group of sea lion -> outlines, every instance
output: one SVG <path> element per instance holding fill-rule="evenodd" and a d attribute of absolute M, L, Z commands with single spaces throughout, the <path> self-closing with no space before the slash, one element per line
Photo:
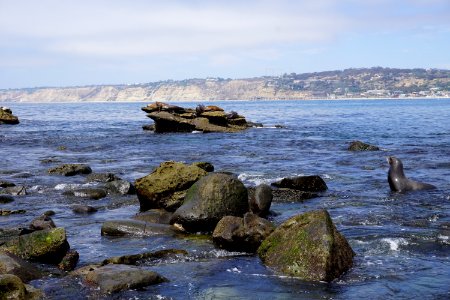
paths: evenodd
<path fill-rule="evenodd" d="M 415 181 L 407 178 L 404 173 L 403 168 L 403 164 L 400 159 L 392 156 L 388 156 L 387 160 L 390 166 L 388 173 L 388 179 L 389 185 L 392 191 L 403 193 L 401 192 L 420 190 L 433 189 L 437 188 L 433 185 L 429 184 Z"/>

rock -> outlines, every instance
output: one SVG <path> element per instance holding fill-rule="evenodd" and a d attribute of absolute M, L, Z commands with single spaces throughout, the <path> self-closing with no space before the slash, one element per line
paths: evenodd
<path fill-rule="evenodd" d="M 24 210 L 12 210 L 4 209 L 0 209 L 0 216 L 7 216 L 13 214 L 23 214 L 27 212 Z"/>
<path fill-rule="evenodd" d="M 115 181 L 117 180 L 121 180 L 121 178 L 117 177 L 115 174 L 111 173 L 90 173 L 86 178 L 86 182 L 100 182 L 105 183 Z"/>
<path fill-rule="evenodd" d="M 69 196 L 72 196 L 91 199 L 96 200 L 106 197 L 107 195 L 106 191 L 102 189 L 96 188 L 83 188 L 79 189 L 66 191 L 62 194 Z"/>
<path fill-rule="evenodd" d="M 262 128 L 263 126 L 263 124 L 258 122 L 247 122 L 247 127 L 249 127 Z"/>
<path fill-rule="evenodd" d="M 143 125 L 142 128 L 143 130 L 148 131 L 155 131 L 155 125 L 153 124 L 149 124 L 147 125 Z"/>
<path fill-rule="evenodd" d="M 266 265 L 278 272 L 290 276 L 298 277 L 305 280 L 316 281 L 325 281 L 329 282 L 338 277 L 352 267 L 353 257 L 355 254 L 345 238 L 338 232 L 326 210 L 319 210 L 305 213 L 291 218 L 286 221 L 277 228 L 266 238 L 258 249 L 258 255 Z"/>
<path fill-rule="evenodd" d="M 154 130 L 156 133 L 173 132 L 190 132 L 194 131 L 211 132 L 237 132 L 247 128 L 247 122 L 243 116 L 239 116 L 237 113 L 231 114 L 225 113 L 222 108 L 215 106 L 207 106 L 199 105 L 195 110 L 191 109 L 186 109 L 181 107 L 168 105 L 164 103 L 156 102 L 155 103 L 147 105 L 147 107 L 142 108 L 154 122 Z M 144 129 L 153 129 L 149 128 L 145 127 Z"/>
<path fill-rule="evenodd" d="M 301 176 L 289 178 L 285 178 L 280 181 L 272 183 L 273 186 L 280 188 L 286 188 L 298 190 L 308 192 L 322 192 L 327 190 L 327 185 L 321 177 L 317 175 L 310 176 Z"/>
<path fill-rule="evenodd" d="M 379 151 L 380 149 L 379 147 L 364 143 L 365 142 L 358 141 L 355 141 L 351 142 L 347 150 L 352 151 Z"/>
<path fill-rule="evenodd" d="M 11 182 L 0 180 L 0 187 L 3 188 L 11 187 L 15 186 L 15 184 Z"/>
<path fill-rule="evenodd" d="M 147 252 L 139 254 L 121 256 L 108 258 L 103 261 L 101 265 L 113 264 L 117 264 L 136 265 L 140 261 L 145 260 L 146 262 L 150 261 L 159 260 L 165 258 L 171 258 L 180 256 L 184 256 L 188 255 L 188 252 L 184 250 L 172 249 L 164 249 L 166 250 L 161 250 L 153 252 Z"/>
<path fill-rule="evenodd" d="M 33 265 L 10 253 L 2 251 L 0 251 L 0 274 L 12 274 L 19 277 L 23 282 L 28 282 L 32 280 L 40 278 L 44 275 L 35 267 Z"/>
<path fill-rule="evenodd" d="M 1 189 L 1 193 L 16 196 L 20 196 L 27 195 L 27 191 L 25 186 L 21 185 L 17 185 L 19 186 L 13 186 L 5 188 L 2 191 Z"/>
<path fill-rule="evenodd" d="M 173 214 L 173 213 L 166 211 L 163 209 L 152 209 L 147 211 L 139 213 L 134 216 L 133 217 L 134 220 L 138 220 L 147 222 L 151 223 L 168 224 L 170 223 L 170 220 Z"/>
<path fill-rule="evenodd" d="M 52 219 L 49 216 L 45 215 L 41 215 L 33 220 L 30 225 L 30 229 L 35 230 L 40 230 L 56 228 L 56 226 Z"/>
<path fill-rule="evenodd" d="M 43 215 L 47 216 L 51 216 L 55 215 L 55 212 L 52 210 L 48 210 L 44 212 Z"/>
<path fill-rule="evenodd" d="M 265 184 L 259 184 L 255 189 L 251 196 L 249 196 L 249 206 L 251 211 L 255 214 L 259 216 L 265 216 L 269 214 L 270 207 L 272 202 L 273 196 L 271 187 Z"/>
<path fill-rule="evenodd" d="M 248 211 L 248 197 L 247 190 L 243 184 L 236 177 L 221 173 L 212 173 L 198 180 L 187 192 L 184 203 L 175 212 L 171 220 L 171 224 L 178 223 L 188 232 L 196 232 L 200 231 L 204 232 L 213 231 L 217 224 L 224 216 L 241 216 Z"/>
<path fill-rule="evenodd" d="M 0 107 L 0 124 L 4 124 L 13 125 L 18 124 L 20 123 L 18 117 L 17 117 L 13 115 L 11 110 L 7 108 L 3 107 Z"/>
<path fill-rule="evenodd" d="M 179 207 L 182 203 L 187 189 L 198 180 L 207 174 L 206 171 L 194 165 L 188 165 L 178 162 L 169 161 L 162 163 L 150 174 L 135 181 L 136 192 L 140 203 L 140 208 L 142 212 L 154 208 L 163 208 L 169 211 L 173 211 Z"/>
<path fill-rule="evenodd" d="M 213 241 L 216 246 L 231 251 L 240 251 L 254 253 L 258 248 L 262 242 L 275 228 L 270 222 L 252 213 L 246 213 L 243 218 L 231 216 L 226 216 L 219 221 L 213 233 Z"/>
<path fill-rule="evenodd" d="M 105 184 L 105 188 L 107 189 L 109 193 L 122 195 L 133 194 L 135 193 L 135 189 L 133 185 L 129 182 L 124 180 L 114 180 L 116 181 L 112 181 Z"/>
<path fill-rule="evenodd" d="M 103 293 L 113 293 L 130 289 L 142 288 L 150 285 L 157 284 L 167 281 L 168 280 L 156 273 L 151 271 L 142 269 L 135 266 L 124 265 L 120 264 L 109 264 L 104 266 L 90 268 L 83 277 L 86 282 L 98 286 Z"/>
<path fill-rule="evenodd" d="M 207 172 L 212 172 L 214 171 L 214 167 L 211 163 L 207 162 L 195 162 L 191 164 L 194 166 L 196 166 L 206 171 Z"/>
<path fill-rule="evenodd" d="M 7 241 L 2 245 L 0 247 L 3 250 L 14 254 L 23 259 L 55 264 L 59 263 L 69 249 L 70 248 L 66 238 L 66 234 L 64 228 L 55 228 L 51 229 L 48 229 L 36 231 L 31 233 L 18 236 Z"/>
<path fill-rule="evenodd" d="M 305 200 L 318 197 L 319 195 L 320 194 L 308 192 L 291 189 L 283 188 L 280 188 L 272 190 L 273 198 L 273 202 L 302 202 Z"/>
<path fill-rule="evenodd" d="M 0 193 L 0 204 L 4 204 L 9 203 L 14 201 L 14 198 L 12 196 L 8 195 L 1 195 Z"/>
<path fill-rule="evenodd" d="M 128 235 L 135 236 L 143 236 L 166 235 L 171 235 L 174 233 L 170 226 L 163 224 L 149 223 L 144 221 L 134 220 L 116 220 L 112 221 L 108 221 L 104 222 L 101 228 L 101 235 L 114 236 L 124 236 Z"/>
<path fill-rule="evenodd" d="M 20 279 L 20 278 L 14 275 L 10 274 L 6 274 L 4 275 L 0 275 L 0 299 L 8 299 L 23 300 L 27 299 L 26 296 L 26 289 L 24 283 Z"/>
<path fill-rule="evenodd" d="M 72 210 L 74 213 L 85 214 L 94 213 L 98 211 L 97 209 L 91 206 L 87 205 L 74 205 L 73 207 L 72 205 Z"/>
<path fill-rule="evenodd" d="M 82 174 L 88 174 L 92 173 L 92 169 L 87 165 L 83 164 L 64 164 L 53 168 L 50 168 L 48 171 L 49 174 L 57 174 L 67 176 L 72 176 Z"/>
<path fill-rule="evenodd" d="M 69 250 L 58 265 L 58 268 L 63 271 L 67 271 L 66 272 L 74 270 L 78 262 L 79 258 L 79 254 L 77 251 L 73 250 Z"/>

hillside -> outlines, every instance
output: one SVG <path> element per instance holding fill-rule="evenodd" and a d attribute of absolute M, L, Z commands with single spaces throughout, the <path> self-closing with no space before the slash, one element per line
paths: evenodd
<path fill-rule="evenodd" d="M 170 80 L 150 83 L 130 85 L 107 85 L 72 87 L 48 87 L 0 90 L 0 102 L 81 102 L 104 101 L 195 101 L 272 99 L 276 100 L 293 99 L 326 99 L 349 98 L 391 98 L 414 97 L 450 97 L 450 70 L 426 69 L 396 69 L 376 67 L 363 69 L 348 69 L 341 71 L 331 71 L 299 74 L 293 73 L 280 76 L 271 76 L 243 79 L 225 79 L 221 78 L 191 79 L 176 81 Z"/>

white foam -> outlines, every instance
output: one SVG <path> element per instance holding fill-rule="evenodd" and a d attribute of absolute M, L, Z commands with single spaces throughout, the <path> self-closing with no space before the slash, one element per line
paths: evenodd
<path fill-rule="evenodd" d="M 95 185 L 90 183 L 82 184 L 66 184 L 62 183 L 64 184 L 58 184 L 53 188 L 56 190 L 71 190 L 82 187 L 87 187 Z"/>
<path fill-rule="evenodd" d="M 254 173 L 242 173 L 238 175 L 238 179 L 244 182 L 245 183 L 251 184 L 257 186 L 261 184 L 269 184 L 273 182 L 279 181 L 284 178 L 279 177 L 273 178 L 264 177 L 266 176 L 264 174 Z"/>
<path fill-rule="evenodd" d="M 399 247 L 408 244 L 407 240 L 403 238 L 383 238 L 381 241 L 388 244 L 391 251 L 399 251 Z"/>

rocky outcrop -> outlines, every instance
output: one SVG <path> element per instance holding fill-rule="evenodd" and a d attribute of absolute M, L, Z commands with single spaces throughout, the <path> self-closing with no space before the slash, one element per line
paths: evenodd
<path fill-rule="evenodd" d="M 83 164 L 64 164 L 59 166 L 51 168 L 48 171 L 49 174 L 57 174 L 67 176 L 72 176 L 82 174 L 88 174 L 92 173 L 92 169 L 87 165 Z"/>
<path fill-rule="evenodd" d="M 252 213 L 246 213 L 243 218 L 231 216 L 226 216 L 219 221 L 213 233 L 213 241 L 216 246 L 231 251 L 238 251 L 254 253 L 258 248 L 262 242 L 275 228 L 269 221 L 258 216 Z"/>
<path fill-rule="evenodd" d="M 249 127 L 244 117 L 239 115 L 235 112 L 227 113 L 219 107 L 215 106 L 206 106 L 200 105 L 195 109 L 184 108 L 160 102 L 154 102 L 141 109 L 149 114 L 146 115 L 153 120 L 155 124 L 154 129 L 155 133 L 174 132 L 186 132 L 199 131 L 207 133 L 208 132 L 239 132 Z"/>
<path fill-rule="evenodd" d="M 347 241 L 337 230 L 326 210 L 318 210 L 309 212 L 293 217 L 286 221 L 273 231 L 263 242 L 258 250 L 258 254 L 265 264 L 276 271 L 286 275 L 298 277 L 305 280 L 318 281 L 331 281 L 339 276 L 346 271 L 351 268 L 353 259 L 354 253 Z"/>
<path fill-rule="evenodd" d="M 272 183 L 273 186 L 280 188 L 285 188 L 303 191 L 306 192 L 325 192 L 328 188 L 324 180 L 320 176 L 316 175 L 311 176 L 301 176 L 288 178 L 284 178 L 280 181 Z"/>
<path fill-rule="evenodd" d="M 198 181 L 187 191 L 184 203 L 174 213 L 171 220 L 171 224 L 177 223 L 183 227 L 188 232 L 208 232 L 213 231 L 220 219 L 226 216 L 243 216 L 248 210 L 248 195 L 247 190 L 241 181 L 235 177 L 224 173 L 213 173 L 202 178 Z"/>
<path fill-rule="evenodd" d="M 168 161 L 162 163 L 150 174 L 135 181 L 136 192 L 140 203 L 140 208 L 142 212 L 154 208 L 162 208 L 171 211 L 176 210 L 183 202 L 187 189 L 193 185 L 198 180 L 207 174 L 205 170 L 194 165 L 189 165 L 179 162 Z"/>
<path fill-rule="evenodd" d="M 64 228 L 55 228 L 51 229 L 41 230 L 17 236 L 10 239 L 0 246 L 0 249 L 14 254 L 23 259 L 55 264 L 59 263 L 69 249 L 70 248 L 66 238 L 66 233 Z"/>
<path fill-rule="evenodd" d="M 13 115 L 11 110 L 8 108 L 0 106 L 0 124 L 7 124 L 12 125 L 19 124 L 19 118 Z"/>
<path fill-rule="evenodd" d="M 361 141 L 354 141 L 350 143 L 347 150 L 352 151 L 379 151 L 380 149 L 379 147 L 365 143 Z"/>
<path fill-rule="evenodd" d="M 113 293 L 125 290 L 141 288 L 151 285 L 161 283 L 167 281 L 167 279 L 152 271 L 147 270 L 132 266 L 120 264 L 110 264 L 103 266 L 88 266 L 74 272 L 73 275 L 81 276 L 84 281 L 88 284 L 93 285 L 99 288 L 102 293 Z"/>

